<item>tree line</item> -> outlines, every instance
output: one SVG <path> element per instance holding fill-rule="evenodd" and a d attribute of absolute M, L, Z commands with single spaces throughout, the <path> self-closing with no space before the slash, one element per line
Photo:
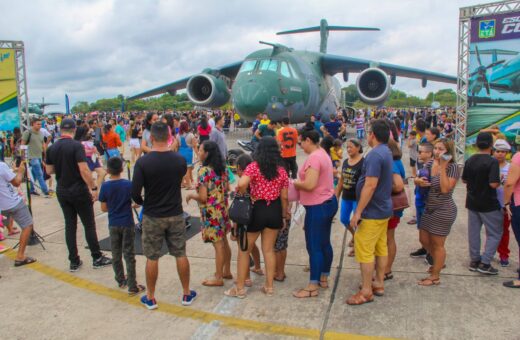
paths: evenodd
<path fill-rule="evenodd" d="M 141 111 L 156 110 L 163 111 L 167 110 L 184 111 L 193 109 L 194 105 L 189 100 L 187 94 L 183 93 L 175 95 L 166 94 L 151 98 L 128 101 L 123 95 L 119 95 L 113 98 L 103 98 L 91 103 L 84 101 L 76 102 L 72 108 L 72 112 L 77 113 L 82 113 L 96 111 L 112 112 L 121 110 L 124 106 L 124 111 Z M 388 98 L 384 105 L 390 107 L 427 107 L 431 106 L 432 102 L 439 102 L 441 107 L 448 106 L 453 108 L 456 104 L 456 92 L 451 89 L 442 89 L 436 92 L 431 92 L 424 98 L 417 97 L 400 90 L 392 89 Z M 352 106 L 356 108 L 363 108 L 368 105 L 361 101 L 357 93 L 355 84 L 343 88 L 343 100 L 342 105 Z M 228 102 L 223 109 L 230 109 L 232 104 Z"/>

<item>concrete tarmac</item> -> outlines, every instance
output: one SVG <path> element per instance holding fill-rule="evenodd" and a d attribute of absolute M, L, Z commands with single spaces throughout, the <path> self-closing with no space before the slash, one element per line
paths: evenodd
<path fill-rule="evenodd" d="M 4 311 L 0 321 L 0 339 L 165 339 L 235 339 L 324 338 L 367 339 L 377 338 L 428 339 L 520 339 L 520 300 L 519 291 L 502 287 L 502 282 L 516 277 L 519 250 L 511 234 L 511 267 L 501 269 L 496 261 L 492 264 L 499 269 L 499 275 L 490 277 L 468 271 L 467 214 L 464 207 L 465 187 L 460 182 L 454 192 L 458 210 L 457 219 L 447 240 L 447 267 L 442 273 L 440 286 L 420 287 L 416 281 L 427 276 L 425 260 L 410 258 L 408 254 L 419 247 L 417 227 L 406 223 L 414 214 L 414 208 L 407 209 L 396 233 L 398 251 L 393 269 L 394 279 L 386 282 L 385 295 L 366 305 L 353 307 L 345 304 L 345 300 L 355 292 L 360 281 L 359 266 L 344 247 L 344 229 L 336 216 L 332 236 L 334 259 L 329 289 L 322 289 L 317 298 L 297 299 L 291 296 L 294 290 L 305 286 L 309 278 L 303 270 L 308 261 L 302 227 L 296 225 L 291 229 L 286 270 L 287 278 L 284 282 L 275 282 L 275 296 L 267 297 L 260 291 L 265 277 L 252 274 L 253 284 L 244 300 L 225 297 L 223 292 L 234 284 L 228 279 L 224 287 L 210 288 L 201 285 L 202 280 L 214 272 L 214 249 L 197 235 L 187 242 L 187 252 L 191 266 L 191 286 L 200 295 L 190 308 L 180 305 L 181 290 L 173 258 L 168 255 L 161 258 L 159 278 L 156 293 L 160 309 L 150 312 L 140 305 L 138 297 L 128 297 L 126 291 L 117 288 L 112 268 L 93 269 L 80 222 L 78 228 L 78 248 L 85 265 L 77 272 L 69 274 L 63 216 L 57 200 L 35 197 L 32 202 L 36 229 L 45 239 L 45 251 L 38 245 L 28 247 L 27 254 L 38 259 L 38 263 L 18 268 L 13 267 L 14 251 L 0 255 L 0 294 Z M 98 239 L 108 237 L 107 217 L 95 203 Z M 145 257 L 136 255 L 138 283 L 145 283 L 144 269 Z M 196 217 L 200 215 L 196 203 L 192 202 L 184 208 Z M 235 147 L 235 139 L 243 133 L 228 134 L 230 148 Z M 232 245 L 233 256 L 232 271 L 236 274 L 236 245 Z M 18 240 L 10 238 L 2 244 L 13 246 Z M 302 163 L 306 156 L 299 149 L 298 162 Z M 402 160 L 408 172 L 407 150 Z"/>

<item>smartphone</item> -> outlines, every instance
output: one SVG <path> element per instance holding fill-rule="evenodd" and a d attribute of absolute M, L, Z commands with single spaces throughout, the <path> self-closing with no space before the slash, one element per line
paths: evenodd
<path fill-rule="evenodd" d="M 28 149 L 28 145 L 20 145 L 20 149 L 19 149 L 21 161 L 26 161 L 27 159 Z"/>
<path fill-rule="evenodd" d="M 441 154 L 441 158 L 446 161 L 450 161 L 452 159 L 452 155 L 447 154 L 443 154 L 442 156 Z"/>

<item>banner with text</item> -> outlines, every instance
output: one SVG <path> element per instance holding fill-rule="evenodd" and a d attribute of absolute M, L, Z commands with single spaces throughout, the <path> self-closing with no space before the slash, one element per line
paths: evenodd
<path fill-rule="evenodd" d="M 517 144 L 520 148 L 520 12 L 493 15 L 476 18 L 471 19 L 471 28 L 469 70 L 468 99 L 466 154 L 468 156 L 474 153 L 476 137 L 481 130 L 486 129 L 491 132 L 498 138 L 505 138 L 516 149 Z"/>
<path fill-rule="evenodd" d="M 0 131 L 12 131 L 15 127 L 19 127 L 20 122 L 19 117 L 16 74 L 15 51 L 12 49 L 0 49 Z"/>

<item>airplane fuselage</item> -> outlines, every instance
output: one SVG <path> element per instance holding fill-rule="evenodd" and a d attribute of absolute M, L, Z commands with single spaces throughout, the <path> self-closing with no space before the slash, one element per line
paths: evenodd
<path fill-rule="evenodd" d="M 341 90 L 339 81 L 334 77 L 323 73 L 321 66 L 321 59 L 322 53 L 317 52 L 295 51 L 285 48 L 264 49 L 257 51 L 247 56 L 232 86 L 231 96 L 234 106 L 243 118 L 250 121 L 254 120 L 257 114 L 266 113 L 273 120 L 279 120 L 284 117 L 289 117 L 293 123 L 308 121 L 311 115 L 319 113 L 326 121 L 330 115 L 335 113 L 340 101 Z"/>
<path fill-rule="evenodd" d="M 504 90 L 498 89 L 498 91 L 505 93 L 509 92 L 516 93 L 520 93 L 520 57 L 516 57 L 494 69 L 490 76 L 490 82 L 506 86 L 511 90 Z"/>

